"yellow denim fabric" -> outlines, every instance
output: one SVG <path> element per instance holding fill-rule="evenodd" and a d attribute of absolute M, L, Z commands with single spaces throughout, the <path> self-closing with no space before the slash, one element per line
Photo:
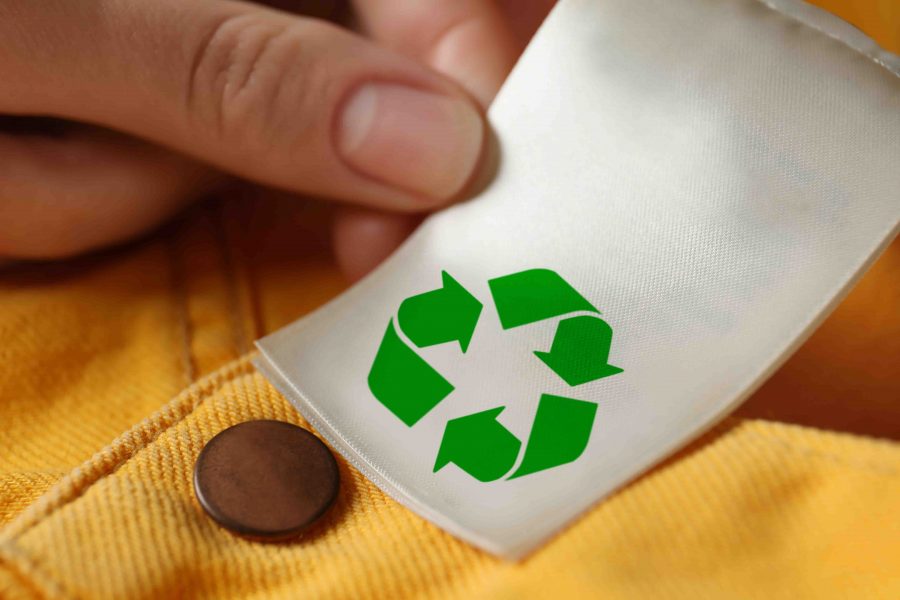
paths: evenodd
<path fill-rule="evenodd" d="M 290 200 L 257 202 L 249 197 L 201 206 L 167 228 L 129 246 L 63 264 L 17 266 L 0 274 L 0 598 L 33 597 L 489 597 L 715 597 L 900 597 L 900 444 L 868 437 L 900 438 L 900 375 L 900 243 L 896 241 L 840 307 L 788 363 L 732 419 L 597 507 L 525 562 L 502 563 L 452 538 L 391 500 L 341 460 L 343 488 L 336 509 L 299 542 L 272 546 L 241 540 L 216 527 L 202 512 L 190 492 L 192 463 L 205 442 L 227 425 L 254 418 L 277 418 L 303 424 L 302 419 L 248 364 L 252 340 L 293 320 L 339 292 L 344 285 L 328 258 L 322 211 Z M 876 35 L 885 47 L 900 49 L 900 16 L 891 4 L 822 0 L 823 4 Z M 853 435 L 778 423 L 777 419 L 863 435 Z"/>
<path fill-rule="evenodd" d="M 698 597 L 897 597 L 896 520 L 900 452 L 889 444 L 771 423 L 729 422 L 672 461 L 605 502 L 523 564 L 503 563 L 458 541 L 396 504 L 342 461 L 343 488 L 336 509 L 298 544 L 264 545 L 239 539 L 212 524 L 192 499 L 190 477 L 193 461 L 206 440 L 226 426 L 255 417 L 303 421 L 243 358 L 196 385 L 68 477 L 6 530 L 1 546 L 10 574 L 50 597 L 176 597 L 189 594 L 213 597 L 341 597 L 354 598 L 457 597 L 461 598 Z"/>
<path fill-rule="evenodd" d="M 895 0 L 808 0 L 813 4 L 830 11 L 846 20 L 865 32 L 887 50 L 900 54 L 900 3 Z"/>

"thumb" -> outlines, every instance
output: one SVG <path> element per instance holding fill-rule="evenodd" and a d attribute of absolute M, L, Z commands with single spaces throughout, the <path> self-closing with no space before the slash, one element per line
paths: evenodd
<path fill-rule="evenodd" d="M 432 207 L 456 195 L 470 178 L 482 152 L 484 120 L 473 102 L 454 84 L 413 61 L 376 46 L 335 26 L 242 2 L 199 0 L 186 3 L 178 0 L 85 0 L 81 2 L 9 0 L 0 7 L 0 33 L 5 47 L 0 62 L 0 78 L 6 87 L 0 95 L 0 113 L 51 115 L 106 125 L 169 146 L 249 179 L 290 190 L 340 198 L 387 209 L 415 211 Z"/>

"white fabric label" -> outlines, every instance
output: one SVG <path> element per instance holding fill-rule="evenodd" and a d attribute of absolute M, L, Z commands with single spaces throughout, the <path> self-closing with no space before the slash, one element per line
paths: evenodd
<path fill-rule="evenodd" d="M 896 233 L 900 216 L 900 78 L 843 43 L 753 0 L 562 0 L 539 32 L 489 112 L 501 156 L 496 177 L 478 197 L 432 216 L 396 254 L 368 278 L 322 309 L 261 341 L 259 366 L 339 452 L 394 498 L 441 527 L 493 553 L 516 558 L 529 552 L 593 504 L 656 463 L 734 408 L 800 343 Z"/>

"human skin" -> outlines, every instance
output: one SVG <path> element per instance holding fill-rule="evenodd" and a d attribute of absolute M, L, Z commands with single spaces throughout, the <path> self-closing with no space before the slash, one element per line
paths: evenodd
<path fill-rule="evenodd" d="M 8 0 L 0 4 L 0 82 L 0 218 L 0 259 L 51 259 L 67 257 L 126 240 L 155 226 L 231 176 L 302 195 L 314 195 L 338 200 L 333 235 L 337 260 L 349 277 L 358 278 L 381 261 L 413 230 L 421 215 L 462 197 L 478 168 L 485 135 L 484 111 L 553 1 L 471 0 L 357 0 L 353 6 L 360 34 L 299 13 L 310 2 L 279 0 L 276 8 L 229 0 L 84 0 Z"/>

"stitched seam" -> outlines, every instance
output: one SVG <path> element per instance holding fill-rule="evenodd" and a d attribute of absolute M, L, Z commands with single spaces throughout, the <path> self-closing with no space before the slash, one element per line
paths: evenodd
<path fill-rule="evenodd" d="M 48 506 L 32 515 L 27 513 L 22 515 L 23 524 L 19 525 L 17 519 L 3 529 L 13 530 L 10 535 L 0 537 L 0 557 L 6 556 L 4 562 L 21 576 L 29 574 L 40 581 L 46 591 L 58 597 L 75 598 L 74 594 L 67 591 L 65 586 L 46 569 L 42 568 L 37 560 L 16 542 L 33 528 L 82 496 L 103 479 L 114 474 L 124 465 L 158 440 L 160 436 L 183 421 L 208 399 L 228 384 L 252 371 L 251 356 L 245 356 L 221 369 L 183 392 L 155 415 L 132 429 L 84 464 L 70 473 L 69 478 L 75 478 L 82 472 L 92 469 L 97 470 L 72 490 L 60 490 L 55 498 L 52 488 L 45 496 Z M 129 446 L 128 441 L 132 434 L 138 434 L 141 426 L 151 424 L 151 434 L 142 442 L 137 444 L 112 464 L 108 466 L 102 465 L 104 451 L 114 452 L 120 448 Z M 187 407 L 179 406 L 198 389 L 210 384 L 209 389 L 201 393 Z M 170 410 L 177 411 L 181 408 L 184 412 L 169 423 L 165 423 L 166 412 Z M 66 485 L 70 482 L 66 479 L 57 484 L 55 488 Z M 231 369 L 235 370 L 217 382 L 216 378 L 225 375 Z"/>
<path fill-rule="evenodd" d="M 243 356 L 249 349 L 248 339 L 242 317 L 242 304 L 238 287 L 238 279 L 235 270 L 235 258 L 230 249 L 224 223 L 225 202 L 218 202 L 214 210 L 213 223 L 214 236 L 221 259 L 225 281 L 226 311 L 231 325 L 233 341 L 235 345 L 237 356 Z"/>
<path fill-rule="evenodd" d="M 265 316 L 262 304 L 262 294 L 254 261 L 248 249 L 251 242 L 247 237 L 244 229 L 232 227 L 226 231 L 226 236 L 229 243 L 229 247 L 234 249 L 234 257 L 240 282 L 246 291 L 246 296 L 242 296 L 246 301 L 247 319 L 251 329 L 251 340 L 256 340 L 268 331 L 265 320 Z M 229 211 L 237 211 L 237 218 L 232 218 L 225 221 L 231 223 L 245 223 L 248 214 L 252 214 L 252 207 L 258 199 L 255 195 L 255 191 L 246 184 L 240 184 L 238 198 L 230 197 L 228 201 Z"/>
<path fill-rule="evenodd" d="M 75 598 L 74 594 L 70 593 L 61 583 L 47 573 L 46 569 L 42 568 L 37 562 L 13 543 L 5 543 L 0 548 L 0 568 L 4 567 L 11 571 L 21 586 L 38 597 L 45 598 Z"/>
<path fill-rule="evenodd" d="M 85 463 L 74 470 L 45 495 L 41 506 L 33 505 L 35 510 L 24 513 L 5 527 L 0 542 L 20 537 L 39 523 L 85 493 L 95 484 L 115 472 L 143 450 L 152 444 L 164 433 L 181 422 L 191 414 L 206 400 L 232 381 L 252 371 L 249 355 L 232 363 L 187 389 L 162 409 L 118 438 L 115 442 L 99 452 Z M 124 450 L 123 454 L 108 465 L 102 464 L 110 459 L 104 455 L 118 453 Z M 176 412 L 173 421 L 166 423 L 172 412 Z M 185 402 L 196 394 L 200 394 L 184 407 Z M 136 443 L 131 439 L 136 436 L 144 438 Z M 150 429 L 142 437 L 141 429 Z M 79 482 L 76 478 L 83 474 L 84 480 Z M 58 489 L 73 485 L 73 489 Z M 197 391 L 207 386 L 206 390 Z"/>
<path fill-rule="evenodd" d="M 50 575 L 44 566 L 12 540 L 0 546 L 0 555 L 6 555 L 6 564 L 15 571 L 26 584 L 33 583 L 24 576 L 30 574 L 41 579 L 40 583 L 60 597 L 73 598 L 77 596 L 68 592 L 62 583 Z M 827 458 L 832 463 L 855 471 L 862 470 L 881 475 L 895 475 L 894 471 L 887 472 L 879 469 L 872 469 L 879 464 L 850 462 L 839 456 L 821 452 L 776 436 L 770 437 L 751 431 L 743 430 L 741 434 L 749 434 L 750 438 L 768 445 L 774 444 L 787 450 L 805 456 L 811 455 L 822 458 Z M 177 425 L 224 385 L 232 381 L 244 373 L 244 368 L 239 370 L 215 386 L 193 404 L 190 410 L 180 418 L 162 429 L 160 434 Z M 137 456 L 140 452 L 158 439 L 158 435 L 125 458 L 111 471 L 102 475 L 88 485 L 88 488 L 105 477 L 114 473 L 118 468 Z M 749 420 L 728 418 L 727 421 L 735 421 L 739 424 L 753 422 Z M 76 500 L 82 494 L 78 494 L 65 503 Z M 26 570 L 15 565 L 24 563 Z M 53 511 L 43 517 L 49 517 Z M 62 508 L 63 504 L 56 508 Z"/>
<path fill-rule="evenodd" d="M 138 456 L 140 452 L 156 442 L 161 435 L 186 419 L 204 402 L 226 385 L 239 377 L 253 371 L 249 356 L 245 356 L 188 389 L 170 404 L 177 404 L 183 395 L 189 396 L 197 387 L 201 387 L 231 369 L 236 370 L 216 383 L 194 400 L 186 411 L 169 424 L 163 426 L 144 442 L 140 444 L 110 467 L 100 472 L 80 488 L 70 492 L 69 496 L 50 508 L 43 514 L 30 517 L 32 522 L 22 526 L 21 530 L 0 545 L 0 555 L 5 555 L 7 564 L 13 565 L 17 562 L 25 563 L 36 576 L 40 576 L 47 587 L 56 588 L 61 596 L 75 597 L 64 591 L 65 587 L 58 581 L 39 568 L 39 563 L 26 551 L 17 544 L 16 540 L 42 521 L 83 495 L 94 485 L 108 476 L 112 475 L 129 461 Z M 868 462 L 862 463 L 850 462 L 839 456 L 821 452 L 776 436 L 765 436 L 756 432 L 744 430 L 741 434 L 749 434 L 749 437 L 767 445 L 774 444 L 786 450 L 806 456 L 812 455 L 829 459 L 833 464 L 856 471 L 863 470 L 881 475 L 895 475 L 893 470 L 887 471 L 881 470 L 877 464 Z M 751 420 L 729 418 L 725 421 L 735 421 L 740 424 L 751 422 Z M 92 459 L 86 467 L 93 467 L 95 459 Z M 113 445 L 118 446 L 124 444 L 124 439 Z M 150 419 L 160 419 L 164 415 L 160 414 Z M 818 433 L 810 429 L 813 434 Z"/>
<path fill-rule="evenodd" d="M 829 462 L 858 471 L 864 471 L 874 474 L 894 478 L 898 475 L 898 469 L 894 464 L 870 460 L 850 460 L 838 454 L 831 453 L 804 445 L 784 438 L 774 432 L 767 435 L 753 430 L 746 430 L 742 433 L 754 440 L 769 442 L 783 449 L 789 450 L 793 453 L 802 456 L 824 459 Z M 749 423 L 760 422 L 756 420 L 748 420 L 728 419 L 742 423 Z M 809 428 L 803 428 L 815 433 L 816 430 Z"/>
<path fill-rule="evenodd" d="M 172 282 L 171 289 L 176 312 L 177 328 L 176 334 L 179 339 L 181 365 L 188 387 L 196 381 L 196 361 L 192 351 L 193 335 L 193 327 L 191 323 L 188 304 L 188 293 L 183 266 L 179 256 L 178 231 L 174 229 L 167 239 L 167 254 Z"/>
<path fill-rule="evenodd" d="M 158 440 L 161 435 L 182 422 L 207 400 L 228 384 L 252 371 L 251 355 L 247 355 L 228 365 L 183 392 L 155 415 L 128 431 L 112 444 L 103 449 L 85 463 L 69 473 L 68 477 L 58 483 L 54 487 L 70 484 L 70 479 L 82 473 L 101 468 L 98 472 L 92 474 L 67 494 L 61 489 L 59 498 L 52 498 L 53 490 L 47 491 L 45 504 L 49 504 L 44 513 L 33 515 L 22 514 L 22 519 L 27 522 L 20 525 L 17 518 L 4 529 L 17 530 L 9 538 L 19 537 L 64 506 L 86 493 L 88 489 L 106 477 L 114 474 L 129 461 Z M 765 444 L 771 443 L 800 455 L 824 458 L 837 465 L 856 470 L 862 470 L 886 476 L 896 476 L 896 468 L 873 461 L 848 461 L 845 457 L 816 449 L 782 438 L 776 434 L 768 435 L 746 429 L 740 433 Z M 128 452 L 108 466 L 103 466 L 103 454 L 110 453 L 127 446 L 131 446 Z M 149 431 L 144 440 L 136 444 L 129 443 L 132 436 L 148 425 Z M 177 406 L 201 388 L 208 385 L 208 389 L 202 392 L 186 407 Z M 180 407 L 183 412 L 168 423 L 164 422 L 167 412 L 177 412 Z M 759 422 L 755 420 L 729 418 L 725 421 L 743 424 Z M 232 374 L 224 374 L 233 369 Z M 808 431 L 816 435 L 815 430 Z"/>

